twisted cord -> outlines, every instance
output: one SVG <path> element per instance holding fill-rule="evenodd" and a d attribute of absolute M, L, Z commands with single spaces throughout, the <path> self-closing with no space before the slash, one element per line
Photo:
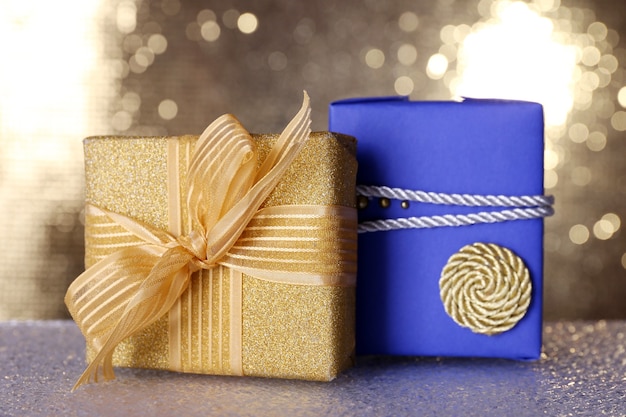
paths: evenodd
<path fill-rule="evenodd" d="M 491 335 L 504 332 L 516 325 L 526 313 L 531 299 L 531 282 L 528 269 L 520 258 L 508 249 L 494 244 L 476 243 L 464 247 L 458 252 L 452 255 L 443 269 L 439 283 L 441 299 L 448 315 L 459 325 L 470 329 L 476 333 Z"/>
<path fill-rule="evenodd" d="M 359 185 L 356 187 L 357 195 L 368 197 L 382 197 L 392 199 L 404 200 L 425 203 L 449 205 L 495 207 L 539 207 L 550 206 L 554 204 L 554 197 L 541 195 L 529 196 L 480 195 L 468 194 L 452 194 L 417 191 L 398 188 L 393 188 L 385 186 L 377 186 Z"/>
<path fill-rule="evenodd" d="M 425 216 L 393 219 L 384 219 L 359 223 L 358 228 L 358 233 L 398 230 L 401 229 L 415 229 L 454 226 L 463 226 L 487 223 L 495 223 L 516 220 L 534 219 L 550 216 L 555 212 L 551 207 L 536 207 L 534 208 L 520 208 L 491 212 L 483 212 L 466 214 Z"/>
<path fill-rule="evenodd" d="M 396 230 L 401 229 L 414 229 L 455 226 L 465 226 L 469 225 L 541 218 L 550 216 L 554 214 L 554 197 L 542 195 L 510 196 L 498 195 L 452 194 L 418 191 L 382 186 L 357 185 L 357 196 L 368 197 L 375 197 L 444 205 L 480 207 L 510 207 L 499 211 L 452 215 L 440 215 L 367 221 L 359 223 L 358 229 L 359 233 Z"/>

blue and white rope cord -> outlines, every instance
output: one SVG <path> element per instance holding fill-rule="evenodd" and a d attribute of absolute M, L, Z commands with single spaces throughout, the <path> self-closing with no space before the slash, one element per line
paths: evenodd
<path fill-rule="evenodd" d="M 359 233 L 405 229 L 412 229 L 469 225 L 541 218 L 547 217 L 554 214 L 554 197 L 541 195 L 531 196 L 476 195 L 470 194 L 450 194 L 408 190 L 383 186 L 368 186 L 358 185 L 357 190 L 357 196 L 384 198 L 434 204 L 480 207 L 503 207 L 507 209 L 498 211 L 451 215 L 440 215 L 376 220 L 359 223 L 358 229 Z"/>

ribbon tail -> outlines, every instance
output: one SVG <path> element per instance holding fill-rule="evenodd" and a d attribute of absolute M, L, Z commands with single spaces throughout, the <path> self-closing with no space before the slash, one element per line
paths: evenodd
<path fill-rule="evenodd" d="M 126 305 L 113 329 L 102 337 L 93 337 L 89 328 L 84 329 L 84 324 L 77 320 L 88 342 L 97 347 L 98 351 L 95 357 L 78 380 L 73 390 L 85 383 L 93 381 L 97 382 L 100 374 L 106 381 L 114 378 L 112 359 L 114 349 L 123 340 L 153 323 L 166 314 L 186 289 L 190 280 L 190 261 L 194 258 L 191 254 L 179 246 L 168 250 L 159 259 L 131 297 L 125 300 L 118 300 L 117 304 L 121 306 Z M 127 277 L 120 275 L 117 280 L 122 281 Z M 104 340 L 103 344 L 98 348 L 98 340 Z"/>

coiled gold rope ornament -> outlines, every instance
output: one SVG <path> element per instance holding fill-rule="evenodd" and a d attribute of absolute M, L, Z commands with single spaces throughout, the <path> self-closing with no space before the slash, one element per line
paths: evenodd
<path fill-rule="evenodd" d="M 460 251 L 452 255 L 443 269 L 439 283 L 441 299 L 448 315 L 461 326 L 466 327 L 477 333 L 491 335 L 504 332 L 514 327 L 527 311 L 531 298 L 531 283 L 529 273 L 523 261 L 510 250 L 495 244 L 476 243 L 462 247 Z"/>

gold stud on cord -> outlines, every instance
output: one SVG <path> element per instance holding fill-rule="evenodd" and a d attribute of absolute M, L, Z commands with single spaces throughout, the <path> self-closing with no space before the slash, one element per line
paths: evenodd
<path fill-rule="evenodd" d="M 362 210 L 368 207 L 369 201 L 368 197 L 360 195 L 357 198 L 357 205 L 358 209 Z"/>

